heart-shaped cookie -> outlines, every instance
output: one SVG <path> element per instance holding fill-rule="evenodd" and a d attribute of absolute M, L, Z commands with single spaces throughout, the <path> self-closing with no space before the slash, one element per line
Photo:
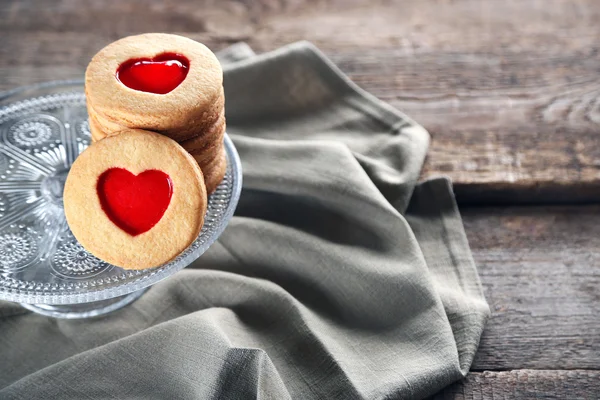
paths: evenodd
<path fill-rule="evenodd" d="M 146 232 L 156 225 L 163 216 L 169 205 L 173 191 L 171 177 L 160 170 L 147 170 L 137 175 L 123 168 L 110 168 L 100 175 L 97 185 L 97 191 L 103 210 L 115 225 L 133 236 Z"/>
<path fill-rule="evenodd" d="M 189 61 L 185 56 L 173 53 L 164 53 L 151 58 L 140 58 L 127 60 L 118 67 L 116 74 L 116 78 L 126 86 L 135 90 L 158 94 L 165 94 L 170 92 L 180 85 L 185 79 L 188 73 L 189 67 Z"/>
<path fill-rule="evenodd" d="M 217 58 L 205 45 L 178 35 L 154 33 L 126 37 L 110 44 L 97 53 L 92 59 L 86 70 L 85 79 L 86 102 L 91 119 L 96 119 L 93 129 L 97 136 L 109 136 L 125 128 L 138 128 L 158 132 L 179 142 L 202 135 L 216 123 L 224 109 L 223 71 Z"/>
<path fill-rule="evenodd" d="M 201 230 L 207 206 L 207 195 L 203 174 L 197 162 L 176 142 L 162 135 L 148 131 L 128 129 L 92 144 L 76 158 L 66 179 L 63 198 L 65 215 L 72 233 L 85 249 L 97 257 L 111 264 L 127 269 L 140 269 L 156 267 L 165 264 L 179 255 L 197 238 Z"/>

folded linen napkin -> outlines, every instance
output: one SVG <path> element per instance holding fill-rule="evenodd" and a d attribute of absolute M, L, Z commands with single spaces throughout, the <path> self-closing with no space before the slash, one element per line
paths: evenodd
<path fill-rule="evenodd" d="M 13 304 L 0 301 L 0 398 L 47 399 L 113 398 L 126 399 L 397 399 L 426 397 L 467 374 L 489 311 L 469 249 L 450 184 L 445 178 L 416 184 L 430 140 L 426 131 L 412 120 L 356 87 L 310 43 L 300 42 L 257 57 L 246 44 L 235 45 L 219 54 L 224 66 L 228 130 L 239 150 L 244 169 L 244 187 L 236 215 L 218 242 L 194 264 L 150 289 L 142 298 L 118 312 L 93 320 L 56 320 L 26 312 Z"/>

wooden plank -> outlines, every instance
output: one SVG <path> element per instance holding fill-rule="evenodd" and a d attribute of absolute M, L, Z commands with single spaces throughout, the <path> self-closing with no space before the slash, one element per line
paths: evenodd
<path fill-rule="evenodd" d="M 561 371 L 543 370 L 514 370 L 516 371 L 471 373 L 462 381 L 452 385 L 431 398 L 433 400 L 452 400 L 475 399 L 488 400 L 511 399 L 597 399 L 600 392 L 600 371 L 578 370 Z"/>
<path fill-rule="evenodd" d="M 411 115 L 432 133 L 433 141 L 424 176 L 444 174 L 454 179 L 458 199 L 463 203 L 478 202 L 600 202 L 600 86 L 597 76 L 600 65 L 600 53 L 597 39 L 600 35 L 600 4 L 594 0 L 569 1 L 565 0 L 448 1 L 430 0 L 378 1 L 356 0 L 274 2 L 265 0 L 253 2 L 223 1 L 132 1 L 122 2 L 18 1 L 0 2 L 0 90 L 53 78 L 64 79 L 80 75 L 91 56 L 105 44 L 124 35 L 148 31 L 170 31 L 190 36 L 218 49 L 236 41 L 245 40 L 259 51 L 271 50 L 287 43 L 304 39 L 312 41 L 323 50 L 362 87 Z"/>
<path fill-rule="evenodd" d="M 461 210 L 465 227 L 492 313 L 485 330 L 472 369 L 477 370 L 544 369 L 600 369 L 600 261 L 600 206 L 556 207 L 465 208 Z"/>

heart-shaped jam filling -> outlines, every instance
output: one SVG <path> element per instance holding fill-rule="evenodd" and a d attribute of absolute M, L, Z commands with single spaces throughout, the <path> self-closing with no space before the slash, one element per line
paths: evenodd
<path fill-rule="evenodd" d="M 146 232 L 156 225 L 160 220 L 169 206 L 173 191 L 172 179 L 165 173 L 158 170 L 148 170 L 136 175 L 123 168 L 111 168 L 101 174 L 97 183 L 97 191 L 102 208 L 111 221 L 121 229 L 133 236 Z"/>
<path fill-rule="evenodd" d="M 119 66 L 116 73 L 116 78 L 126 86 L 135 90 L 159 94 L 165 94 L 170 92 L 182 83 L 186 77 L 189 69 L 189 60 L 182 55 L 173 53 L 164 53 L 151 58 L 147 58 L 131 59 L 126 61 Z"/>

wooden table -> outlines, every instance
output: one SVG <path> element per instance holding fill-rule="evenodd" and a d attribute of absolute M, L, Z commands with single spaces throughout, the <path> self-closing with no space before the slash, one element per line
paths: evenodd
<path fill-rule="evenodd" d="M 600 3 L 596 0 L 343 0 L 99 1 L 4 1 L 0 3 L 0 90 L 41 81 L 81 77 L 90 57 L 107 43 L 129 34 L 153 31 L 179 33 L 204 42 L 215 51 L 237 41 L 246 41 L 258 52 L 270 50 L 302 38 L 314 42 L 360 86 L 412 116 L 429 130 L 433 139 L 423 177 L 444 174 L 453 178 L 466 229 L 492 311 L 470 376 L 436 396 L 441 399 L 486 398 L 599 398 L 600 390 L 600 156 Z"/>

